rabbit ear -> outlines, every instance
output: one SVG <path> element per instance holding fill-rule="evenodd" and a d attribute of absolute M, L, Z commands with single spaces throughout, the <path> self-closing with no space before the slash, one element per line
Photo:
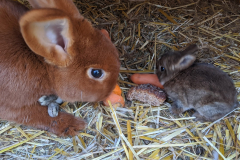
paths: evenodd
<path fill-rule="evenodd" d="M 195 44 L 193 44 L 189 46 L 183 51 L 182 50 L 182 54 L 186 55 L 189 54 L 193 54 L 194 53 L 198 50 L 198 46 Z"/>
<path fill-rule="evenodd" d="M 187 68 L 193 64 L 196 59 L 197 58 L 193 55 L 189 54 L 190 55 L 185 55 L 182 57 L 180 59 L 176 65 L 175 64 L 175 68 L 182 70 Z"/>
<path fill-rule="evenodd" d="M 28 0 L 30 4 L 33 8 L 54 8 L 59 9 L 74 17 L 81 18 L 79 17 L 83 18 L 80 14 L 78 10 L 75 5 L 74 6 L 73 0 Z"/>
<path fill-rule="evenodd" d="M 25 41 L 31 50 L 37 54 L 45 58 L 48 63 L 53 64 L 59 66 L 68 66 L 71 62 L 74 56 L 72 51 L 73 37 L 73 29 L 72 24 L 69 18 L 62 11 L 55 9 L 37 9 L 35 10 L 31 10 L 21 17 L 20 22 L 20 27 L 22 35 Z"/>

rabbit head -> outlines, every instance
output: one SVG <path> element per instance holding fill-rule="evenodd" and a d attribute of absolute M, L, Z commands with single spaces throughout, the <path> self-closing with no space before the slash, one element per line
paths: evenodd
<path fill-rule="evenodd" d="M 198 48 L 196 45 L 192 45 L 183 51 L 172 52 L 164 54 L 161 57 L 158 61 L 157 64 L 157 75 L 159 79 L 161 84 L 163 85 L 168 81 L 175 77 L 179 72 L 187 68 L 193 64 L 196 58 L 196 57 L 192 54 L 198 50 Z"/>
<path fill-rule="evenodd" d="M 91 102 L 96 101 L 100 101 L 106 98 L 113 89 L 116 84 L 120 66 L 117 50 L 106 34 L 93 27 L 92 24 L 81 15 L 71 0 L 28 0 L 34 9 L 29 11 L 21 17 L 19 22 L 22 35 L 26 43 L 35 54 L 39 56 L 39 59 L 44 59 L 43 63 L 48 71 L 50 82 L 54 86 L 53 89 L 56 93 L 59 96 L 64 100 L 72 102 L 75 101 L 87 101 Z"/>

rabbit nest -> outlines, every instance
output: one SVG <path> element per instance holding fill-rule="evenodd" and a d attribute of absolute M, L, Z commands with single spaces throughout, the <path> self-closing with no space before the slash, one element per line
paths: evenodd
<path fill-rule="evenodd" d="M 126 101 L 126 108 L 105 107 L 100 103 L 77 103 L 71 104 L 66 102 L 60 107 L 64 111 L 85 119 L 88 123 L 88 128 L 80 132 L 78 136 L 64 138 L 60 138 L 48 132 L 0 120 L 0 159 L 82 159 L 107 160 L 146 159 L 150 160 L 159 159 L 189 160 L 200 159 L 228 159 L 240 159 L 240 109 L 236 109 L 218 121 L 211 123 L 194 122 L 190 110 L 177 117 L 170 114 L 168 109 L 172 104 L 166 102 L 158 106 L 152 106 L 136 101 Z M 80 13 L 91 21 L 95 27 L 107 29 L 113 42 L 118 49 L 120 54 L 121 68 L 118 81 L 124 96 L 133 85 L 129 80 L 129 76 L 134 73 L 154 73 L 155 69 L 156 58 L 168 50 L 178 50 L 195 43 L 201 47 L 200 51 L 196 54 L 198 61 L 213 64 L 229 74 L 234 81 L 236 87 L 240 92 L 240 4 L 239 0 L 167 0 L 86 0 L 73 0 L 79 9 Z M 27 6 L 27 0 L 17 0 Z"/>

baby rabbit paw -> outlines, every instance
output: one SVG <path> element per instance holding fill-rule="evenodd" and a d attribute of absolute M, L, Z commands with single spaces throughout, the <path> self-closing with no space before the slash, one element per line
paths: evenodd
<path fill-rule="evenodd" d="M 52 121 L 50 125 L 49 131 L 50 131 L 58 136 L 64 137 L 67 136 L 74 136 L 78 134 L 80 132 L 77 132 L 86 128 L 87 124 L 83 119 L 79 118 L 67 113 L 61 112 L 60 112 L 58 116 L 53 120 Z"/>
<path fill-rule="evenodd" d="M 49 116 L 54 117 L 58 116 L 59 108 L 59 104 L 57 103 L 53 102 L 49 104 L 48 107 L 48 112 Z"/>
<path fill-rule="evenodd" d="M 174 103 L 172 103 L 171 107 L 169 109 L 172 114 L 177 115 L 181 114 L 183 112 L 183 108 L 181 107 L 180 107 Z"/>
<path fill-rule="evenodd" d="M 203 116 L 199 114 L 200 113 L 196 111 L 192 116 L 193 117 L 197 117 L 194 119 L 193 120 L 197 122 L 197 121 L 201 122 L 205 122 L 206 121 L 206 117 Z"/>
<path fill-rule="evenodd" d="M 39 98 L 38 102 L 43 106 L 48 106 L 48 112 L 49 116 L 54 117 L 58 116 L 59 106 L 63 101 L 62 100 L 62 99 L 55 95 L 50 95 L 46 96 L 42 96 L 41 98 Z"/>

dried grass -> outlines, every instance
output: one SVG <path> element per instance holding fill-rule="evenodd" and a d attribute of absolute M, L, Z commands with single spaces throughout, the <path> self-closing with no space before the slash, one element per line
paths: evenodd
<path fill-rule="evenodd" d="M 240 137 L 239 108 L 220 120 L 213 123 L 206 123 L 194 122 L 190 111 L 176 118 L 167 111 L 171 104 L 167 102 L 160 106 L 151 106 L 134 101 L 132 102 L 126 101 L 126 108 L 105 107 L 98 103 L 79 103 L 62 105 L 62 109 L 83 118 L 88 121 L 88 127 L 77 136 L 70 138 L 60 138 L 50 133 L 24 126 L 20 126 L 6 121 L 0 121 L 0 159 L 92 159 L 96 160 L 121 159 L 146 159 L 150 160 L 157 159 L 184 159 L 188 160 L 199 159 L 222 159 L 226 160 L 239 159 L 240 143 Z M 132 84 L 129 80 L 129 76 L 133 73 L 155 73 L 156 58 L 168 50 L 178 50 L 192 43 L 196 43 L 203 48 L 196 54 L 198 61 L 215 64 L 231 76 L 239 91 L 240 85 L 240 12 L 239 1 L 221 0 L 206 1 L 202 0 L 164 0 L 160 1 L 154 0 L 145 1 L 141 0 L 121 0 L 74 0 L 81 13 L 92 22 L 95 27 L 108 29 L 113 42 L 120 52 L 121 70 L 119 77 L 119 83 L 125 95 Z M 27 5 L 26 0 L 18 0 Z"/>

